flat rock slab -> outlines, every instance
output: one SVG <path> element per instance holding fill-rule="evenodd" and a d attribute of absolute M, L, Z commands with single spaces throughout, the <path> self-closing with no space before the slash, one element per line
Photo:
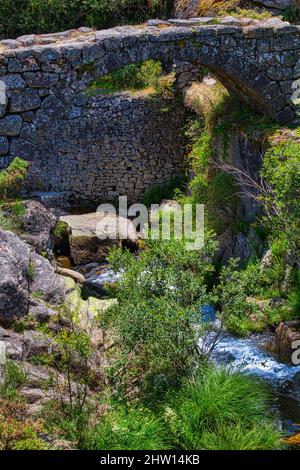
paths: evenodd
<path fill-rule="evenodd" d="M 70 241 L 71 255 L 76 265 L 84 264 L 90 262 L 101 262 L 106 258 L 111 247 L 120 243 L 120 240 L 127 240 L 134 244 L 138 241 L 138 236 L 134 224 L 128 219 L 102 212 L 95 212 L 86 214 L 61 216 L 60 220 L 68 225 L 70 232 Z"/>

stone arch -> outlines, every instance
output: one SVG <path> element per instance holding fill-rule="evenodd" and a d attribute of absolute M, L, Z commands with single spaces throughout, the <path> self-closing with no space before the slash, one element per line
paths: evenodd
<path fill-rule="evenodd" d="M 0 81 L 5 87 L 4 100 L 1 92 L 0 113 L 0 168 L 4 168 L 15 155 L 39 162 L 43 171 L 64 190 L 79 172 L 93 170 L 95 162 L 71 157 L 63 168 L 59 168 L 56 145 L 58 145 L 60 158 L 67 154 L 66 144 L 75 134 L 83 138 L 75 146 L 75 154 L 80 145 L 84 154 L 84 138 L 91 128 L 81 128 L 80 117 L 83 108 L 88 116 L 98 105 L 95 100 L 89 103 L 90 111 L 85 109 L 85 89 L 94 80 L 126 65 L 151 59 L 161 61 L 167 67 L 174 63 L 187 62 L 198 68 L 205 66 L 213 72 L 229 90 L 255 109 L 270 116 L 279 123 L 288 123 L 294 119 L 297 112 L 292 101 L 293 85 L 300 76 L 300 28 L 275 19 L 262 22 L 250 20 L 219 20 L 198 18 L 190 20 L 151 21 L 138 27 L 124 27 L 101 31 L 95 31 L 85 28 L 75 31 L 39 36 L 27 36 L 8 41 L 0 41 Z M 132 170 L 132 178 L 138 183 L 139 178 L 146 170 L 144 166 L 142 170 L 134 166 Z M 49 135 L 52 131 L 52 144 L 53 161 L 47 161 Z M 161 171 L 170 172 L 179 162 L 169 162 L 169 167 L 164 168 L 163 162 L 159 163 Z M 75 185 L 81 192 L 88 184 L 80 179 Z M 103 103 L 103 116 L 110 112 Z M 64 182 L 60 183 L 59 177 L 66 171 Z M 59 134 L 59 143 L 55 143 L 55 131 Z M 103 172 L 103 180 L 109 178 L 110 174 Z M 72 122 L 78 123 L 76 130 L 72 129 Z M 89 182 L 90 188 L 92 192 L 93 183 Z M 110 161 L 105 170 L 109 171 Z M 96 163 L 95 172 L 99 171 Z M 117 187 L 118 181 L 112 187 Z"/>

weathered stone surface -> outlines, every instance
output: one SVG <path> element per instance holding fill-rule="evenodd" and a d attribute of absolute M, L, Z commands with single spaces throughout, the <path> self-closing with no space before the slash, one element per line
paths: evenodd
<path fill-rule="evenodd" d="M 16 320 L 27 315 L 29 313 L 32 303 L 32 299 L 38 298 L 42 306 L 44 302 L 54 305 L 60 305 L 64 302 L 66 295 L 66 285 L 63 277 L 56 274 L 49 261 L 36 253 L 31 251 L 30 247 L 11 232 L 6 232 L 0 229 L 0 270 L 1 274 L 0 283 L 0 323 L 5 326 L 9 326 Z"/>
<path fill-rule="evenodd" d="M 6 155 L 8 153 L 9 149 L 9 142 L 7 138 L 5 137 L 0 137 L 0 156 Z"/>
<path fill-rule="evenodd" d="M 64 279 L 56 274 L 53 268 L 47 259 L 44 258 L 35 253 L 32 253 L 31 258 L 33 269 L 33 278 L 30 285 L 30 292 L 34 293 L 46 302 L 52 305 L 60 305 L 64 302 L 65 298 L 65 286 Z"/>
<path fill-rule="evenodd" d="M 49 355 L 55 352 L 57 349 L 55 346 L 55 342 L 41 332 L 28 330 L 23 333 L 23 359 L 27 360 L 33 357 L 38 357 L 44 354 Z"/>
<path fill-rule="evenodd" d="M 63 216 L 59 219 L 67 223 L 70 229 L 70 242 L 71 254 L 74 260 L 75 264 L 80 264 L 95 261 L 103 261 L 106 257 L 110 248 L 114 245 L 118 245 L 121 240 L 127 240 L 133 243 L 137 243 L 138 237 L 134 224 L 130 220 L 120 217 L 112 215 L 107 215 L 102 212 L 87 214 Z"/>
<path fill-rule="evenodd" d="M 53 234 L 56 223 L 56 217 L 40 203 L 36 201 L 28 200 L 30 201 L 24 201 L 25 213 L 20 219 L 22 233 L 21 237 L 39 253 L 51 252 L 53 248 Z"/>
<path fill-rule="evenodd" d="M 8 115 L 0 119 L 0 136 L 14 136 L 19 135 L 22 125 L 22 121 L 23 123 L 22 117 L 18 115 Z"/>
<path fill-rule="evenodd" d="M 0 270 L 1 274 L 0 281 L 0 323 L 4 325 L 10 324 L 14 318 L 22 317 L 28 313 L 29 306 L 28 289 L 29 279 L 28 275 L 30 255 L 30 248 L 13 233 L 0 230 Z"/>
<path fill-rule="evenodd" d="M 22 112 L 35 109 L 39 107 L 41 103 L 40 98 L 38 94 L 35 90 L 28 89 L 23 91 L 13 91 L 12 93 L 11 100 L 10 109 L 12 113 Z"/>

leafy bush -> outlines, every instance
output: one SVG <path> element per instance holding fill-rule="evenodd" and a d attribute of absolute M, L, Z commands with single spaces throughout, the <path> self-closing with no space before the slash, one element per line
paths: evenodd
<path fill-rule="evenodd" d="M 81 0 L 1 0 L 0 7 L 0 36 L 5 37 L 13 37 L 24 34 L 57 32 L 82 26 L 88 26 L 100 29 L 104 27 L 110 27 L 119 24 L 124 24 L 133 22 L 138 23 L 142 22 L 154 14 L 155 8 L 163 3 L 156 1 L 152 8 L 150 3 L 146 0 L 85 0 L 84 2 Z"/>
<path fill-rule="evenodd" d="M 137 260 L 128 252 L 124 254 L 119 250 L 113 250 L 109 259 L 115 271 L 124 270 L 116 292 L 118 304 L 106 313 L 103 319 L 103 328 L 113 328 L 117 336 L 121 354 L 119 358 L 114 357 L 111 379 L 125 389 L 139 386 L 143 391 L 154 393 L 164 390 L 179 381 L 193 370 L 197 354 L 197 336 L 202 332 L 194 328 L 194 324 L 199 323 L 200 304 L 207 300 L 206 284 L 213 270 L 211 260 L 217 244 L 208 233 L 204 249 L 197 251 L 187 251 L 184 241 L 175 240 L 165 241 L 147 241 L 146 248 Z"/>
<path fill-rule="evenodd" d="M 0 172 L 0 199 L 6 199 L 10 197 L 16 197 L 18 193 L 22 188 L 24 184 L 26 177 L 29 164 L 25 161 L 17 157 L 11 162 L 8 168 Z"/>
<path fill-rule="evenodd" d="M 25 404 L 19 401 L 5 400 L 0 399 L 0 450 L 44 450 L 48 449 L 47 444 L 39 438 L 39 434 L 43 432 L 43 424 L 41 420 L 31 420 L 27 415 L 27 408 Z"/>
<path fill-rule="evenodd" d="M 4 383 L 0 387 L 0 397 L 7 400 L 9 399 L 13 400 L 19 397 L 18 391 L 25 382 L 26 380 L 26 375 L 20 366 L 16 363 L 11 361 L 7 361 L 5 365 L 5 374 Z"/>
<path fill-rule="evenodd" d="M 179 188 L 183 187 L 185 181 L 181 178 L 178 178 L 160 185 L 155 186 L 148 190 L 146 192 L 143 197 L 142 203 L 148 208 L 153 204 L 160 204 L 163 199 L 174 199 L 176 195 Z"/>
<path fill-rule="evenodd" d="M 170 429 L 175 448 L 190 450 L 206 449 L 210 450 L 251 449 L 276 449 L 281 447 L 281 434 L 277 431 L 267 415 L 269 396 L 264 386 L 259 382 L 238 372 L 231 372 L 226 369 L 219 369 L 211 367 L 200 371 L 194 382 L 188 381 L 181 389 L 171 393 L 165 412 L 165 420 Z"/>
<path fill-rule="evenodd" d="M 262 176 L 270 188 L 269 194 L 263 194 L 261 198 L 264 205 L 265 213 L 265 222 L 272 232 L 274 238 L 285 238 L 292 250 L 299 252 L 300 248 L 300 148 L 299 144 L 290 140 L 271 147 L 265 154 L 263 163 Z"/>

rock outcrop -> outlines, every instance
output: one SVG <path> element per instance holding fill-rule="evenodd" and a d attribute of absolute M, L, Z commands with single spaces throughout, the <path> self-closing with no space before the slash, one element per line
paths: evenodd
<path fill-rule="evenodd" d="M 31 303 L 36 304 L 36 298 L 45 303 L 50 303 L 53 305 L 61 305 L 65 299 L 65 288 L 64 279 L 55 274 L 54 270 L 49 261 L 36 253 L 23 241 L 18 238 L 14 233 L 0 230 L 0 269 L 1 273 L 0 286 L 0 323 L 3 325 L 11 325 L 15 320 L 26 316 L 29 312 Z"/>
<path fill-rule="evenodd" d="M 92 262 L 100 262 L 105 260 L 111 247 L 119 244 L 121 240 L 130 242 L 134 245 L 139 238 L 134 225 L 130 220 L 114 215 L 108 215 L 102 212 L 87 213 L 89 214 L 61 216 L 60 221 L 67 223 L 70 231 L 70 243 L 71 255 L 76 265 Z"/>
<path fill-rule="evenodd" d="M 10 324 L 14 318 L 19 318 L 28 314 L 29 307 L 29 286 L 30 282 L 29 275 L 30 258 L 31 254 L 30 248 L 13 233 L 0 230 L 0 270 L 1 274 L 0 283 L 0 324 Z"/>

